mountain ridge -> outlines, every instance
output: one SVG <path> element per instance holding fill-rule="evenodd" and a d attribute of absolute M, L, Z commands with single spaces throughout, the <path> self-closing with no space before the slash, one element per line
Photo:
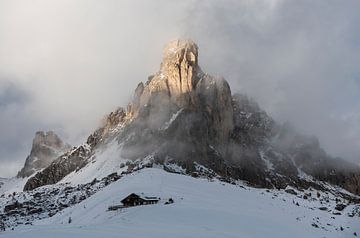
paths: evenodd
<path fill-rule="evenodd" d="M 327 182 L 344 188 L 355 194 L 360 194 L 360 168 L 344 161 L 338 163 L 321 148 L 317 139 L 301 135 L 285 125 L 279 125 L 251 99 L 243 95 L 231 93 L 230 87 L 225 79 L 212 77 L 203 72 L 198 64 L 198 47 L 192 40 L 174 40 L 164 47 L 163 58 L 159 71 L 149 77 L 147 82 L 138 84 L 133 99 L 126 108 L 119 108 L 107 116 L 103 124 L 88 138 L 86 143 L 63 155 L 42 171 L 38 173 L 27 182 L 24 189 L 29 190 L 45 185 L 57 183 L 69 174 L 82 168 L 95 159 L 97 148 L 103 147 L 113 139 L 117 141 L 121 150 L 120 157 L 126 160 L 134 161 L 152 156 L 155 163 L 163 163 L 170 160 L 180 165 L 190 174 L 196 172 L 195 162 L 209 168 L 227 180 L 238 179 L 247 181 L 254 186 L 273 188 L 283 188 L 289 185 L 304 188 L 317 185 L 317 181 Z"/>

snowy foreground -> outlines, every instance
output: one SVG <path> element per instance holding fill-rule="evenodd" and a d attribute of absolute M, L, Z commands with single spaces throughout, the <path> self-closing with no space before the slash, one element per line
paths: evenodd
<path fill-rule="evenodd" d="M 349 205 L 342 214 L 337 216 L 327 211 L 322 211 L 318 209 L 321 205 L 319 201 L 306 199 L 280 191 L 251 188 L 244 186 L 226 184 L 218 181 L 211 182 L 205 179 L 194 178 L 187 176 L 169 173 L 160 169 L 148 168 L 128 175 L 104 188 L 93 196 L 74 206 L 66 209 L 53 217 L 35 222 L 32 226 L 21 226 L 12 231 L 0 232 L 0 237 L 27 237 L 31 238 L 50 237 L 54 238 L 61 237 L 123 237 L 134 238 L 145 237 L 149 238 L 170 237 L 237 237 L 250 238 L 271 237 L 297 237 L 301 238 L 322 237 L 355 237 L 354 232 L 360 235 L 360 217 L 349 218 L 345 213 L 354 207 Z M 128 208 L 116 211 L 107 211 L 108 206 L 120 204 L 120 200 L 133 192 L 144 193 L 160 197 L 162 199 L 158 204 Z M 163 205 L 169 198 L 173 198 L 174 203 L 169 205 Z M 73 222 L 69 224 L 69 216 Z"/>

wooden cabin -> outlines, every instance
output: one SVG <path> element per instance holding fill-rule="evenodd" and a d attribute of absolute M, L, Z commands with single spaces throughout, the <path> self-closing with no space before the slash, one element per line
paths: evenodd
<path fill-rule="evenodd" d="M 154 197 L 146 196 L 143 194 L 137 194 L 133 193 L 129 195 L 121 201 L 125 207 L 137 206 L 144 205 L 155 204 L 159 202 L 160 198 Z"/>

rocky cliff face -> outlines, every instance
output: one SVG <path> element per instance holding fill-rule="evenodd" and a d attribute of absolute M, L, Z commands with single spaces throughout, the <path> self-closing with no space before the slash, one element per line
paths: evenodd
<path fill-rule="evenodd" d="M 135 92 L 134 99 L 130 106 L 129 114 L 134 118 L 135 124 L 139 127 L 144 126 L 144 129 L 157 130 L 170 121 L 173 116 L 181 114 L 182 120 L 187 120 L 184 130 L 190 132 L 190 124 L 202 121 L 202 127 L 207 131 L 205 136 L 217 145 L 225 144 L 229 140 L 230 134 L 233 128 L 233 115 L 231 91 L 227 82 L 223 79 L 204 74 L 198 65 L 198 48 L 196 44 L 190 40 L 176 40 L 165 46 L 160 71 L 154 75 L 149 77 L 149 80 L 144 84 L 140 83 Z"/>
<path fill-rule="evenodd" d="M 25 185 L 24 188 L 25 191 L 34 189 L 41 186 L 50 184 L 54 184 L 58 182 L 63 178 L 70 173 L 79 169 L 86 165 L 88 159 L 91 151 L 88 146 L 82 145 L 64 154 L 54 161 L 47 167 L 43 171 L 39 172 L 29 179 Z"/>
<path fill-rule="evenodd" d="M 121 107 L 109 115 L 104 121 L 103 125 L 90 136 L 83 148 L 79 147 L 58 159 L 28 182 L 24 189 L 31 189 L 44 185 L 58 182 L 69 173 L 80 168 L 89 162 L 89 158 L 96 153 L 96 149 L 105 145 L 111 140 L 117 140 L 121 148 L 121 156 L 126 159 L 135 160 L 152 157 L 155 163 L 163 164 L 171 161 L 181 166 L 190 174 L 196 172 L 199 164 L 208 168 L 226 180 L 241 179 L 247 181 L 255 186 L 284 188 L 288 185 L 304 188 L 320 186 L 318 181 L 328 182 L 342 187 L 360 195 L 359 189 L 360 167 L 343 162 L 347 166 L 340 166 L 322 150 L 317 139 L 301 135 L 286 125 L 281 125 L 277 123 L 251 99 L 244 95 L 233 95 L 226 80 L 208 75 L 202 71 L 198 64 L 198 47 L 192 40 L 175 40 L 165 46 L 160 70 L 148 78 L 147 82 L 138 84 L 133 97 L 126 110 Z"/>
<path fill-rule="evenodd" d="M 47 167 L 58 157 L 65 152 L 71 148 L 68 144 L 64 143 L 55 133 L 51 131 L 47 132 L 40 131 L 36 133 L 34 140 L 33 138 L 32 148 L 30 154 L 26 159 L 24 167 L 18 172 L 18 177 L 27 177 L 40 170 Z"/>
<path fill-rule="evenodd" d="M 190 40 L 177 40 L 171 42 L 165 46 L 163 54 L 163 60 L 160 67 L 160 71 L 154 75 L 150 76 L 145 85 L 140 83 L 135 93 L 132 111 L 136 117 L 141 108 L 149 103 L 157 103 L 159 100 L 163 107 L 167 105 L 180 108 L 186 107 L 195 106 L 196 102 L 195 90 L 198 82 L 203 75 L 201 70 L 198 65 L 198 48 L 195 43 Z"/>

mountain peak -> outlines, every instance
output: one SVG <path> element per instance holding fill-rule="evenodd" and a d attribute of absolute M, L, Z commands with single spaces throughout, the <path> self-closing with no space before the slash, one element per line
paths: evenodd
<path fill-rule="evenodd" d="M 191 39 L 179 39 L 170 42 L 165 45 L 163 53 L 163 60 L 160 67 L 160 71 L 154 75 L 150 76 L 148 81 L 144 84 L 140 83 L 135 91 L 134 99 L 130 106 L 129 114 L 135 119 L 140 114 L 140 119 L 147 119 L 147 125 L 151 128 L 157 128 L 170 119 L 173 114 L 182 109 L 184 109 L 196 112 L 207 111 L 211 120 L 210 124 L 215 123 L 214 127 L 217 132 L 213 136 L 223 141 L 228 139 L 232 126 L 231 90 L 225 79 L 213 77 L 202 72 L 198 64 L 198 47 Z"/>
<path fill-rule="evenodd" d="M 163 61 L 181 62 L 184 59 L 188 62 L 193 65 L 197 65 L 198 61 L 198 47 L 195 42 L 190 39 L 178 39 L 176 40 L 170 41 L 169 43 L 165 45 L 163 52 Z"/>
<path fill-rule="evenodd" d="M 70 146 L 62 141 L 57 134 L 52 131 L 45 132 L 43 131 L 37 131 L 33 140 L 32 148 L 30 154 L 26 159 L 24 167 L 19 172 L 17 176 L 20 177 L 27 177 L 39 170 L 48 166 L 59 156 L 63 153 L 70 149 Z"/>
<path fill-rule="evenodd" d="M 51 131 L 43 132 L 45 131 L 37 131 L 33 140 L 33 147 L 36 146 L 43 144 L 45 145 L 52 146 L 58 146 L 62 144 L 63 142 L 55 132 Z"/>
<path fill-rule="evenodd" d="M 150 76 L 148 81 L 144 84 L 140 83 L 135 92 L 134 99 L 130 106 L 131 107 L 130 114 L 135 117 L 136 117 L 143 106 L 156 104 L 162 108 L 167 108 L 163 105 L 175 105 L 179 108 L 185 108 L 196 104 L 196 86 L 204 74 L 198 65 L 198 47 L 191 39 L 177 39 L 179 40 L 174 40 L 165 45 L 163 52 L 163 59 L 158 72 Z"/>
<path fill-rule="evenodd" d="M 165 84 L 171 98 L 175 99 L 175 103 L 181 107 L 185 105 L 194 104 L 193 92 L 198 82 L 203 74 L 198 64 L 198 47 L 192 40 L 186 39 L 177 39 L 179 40 L 174 40 L 165 45 L 163 52 L 163 60 L 161 64 L 160 71 L 154 78 L 153 83 L 156 88 L 159 84 Z"/>

